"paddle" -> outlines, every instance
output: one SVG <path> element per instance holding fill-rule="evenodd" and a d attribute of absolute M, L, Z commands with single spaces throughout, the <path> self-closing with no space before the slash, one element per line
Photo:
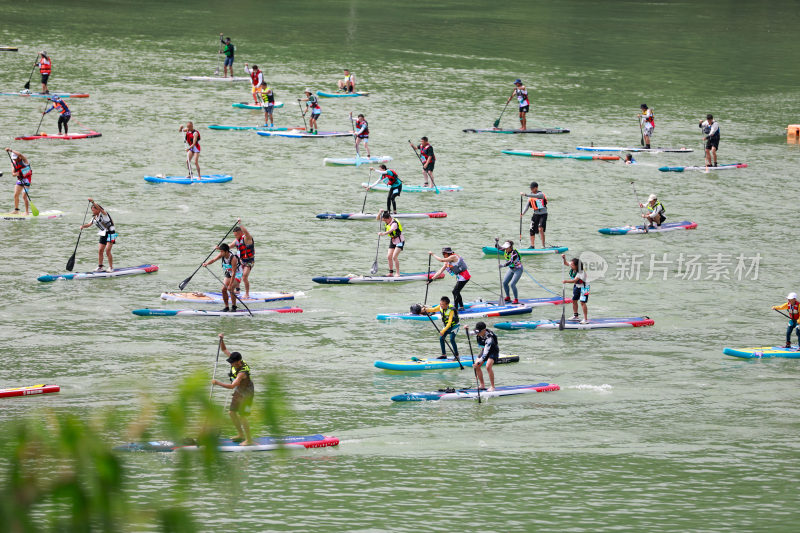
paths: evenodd
<path fill-rule="evenodd" d="M 422 166 L 424 172 L 425 172 L 424 159 L 421 155 L 417 149 L 409 139 L 408 141 L 409 143 L 420 162 Z M 430 179 L 433 186 L 435 190 L 435 194 L 441 194 L 432 176 L 427 176 L 431 178 Z"/>
<path fill-rule="evenodd" d="M 565 260 L 562 254 L 561 276 L 562 278 L 562 314 L 559 323 L 559 330 L 565 330 L 565 312 L 566 308 L 565 297 L 565 284 L 563 283 L 564 273 L 564 262 Z"/>
<path fill-rule="evenodd" d="M 239 301 L 248 312 L 251 317 L 254 316 L 252 312 L 249 308 L 241 299 L 239 295 L 235 290 L 234 293 L 235 299 Z M 222 284 L 223 283 L 221 279 L 216 275 L 206 266 L 206 268 L 208 271 L 216 280 Z M 234 302 L 234 306 L 235 304 L 235 300 Z"/>
<path fill-rule="evenodd" d="M 631 180 L 631 184 L 633 188 L 633 192 L 634 192 L 637 204 L 638 205 L 640 206 L 640 211 L 644 219 L 644 212 L 642 206 L 641 208 L 642 205 L 639 200 L 638 195 L 635 188 L 635 183 Z M 643 226 L 645 233 L 649 233 L 648 230 L 648 222 L 645 218 L 643 225 Z"/>
<path fill-rule="evenodd" d="M 225 235 L 203 261 L 191 275 L 185 279 L 178 285 L 179 289 L 183 290 L 188 284 L 196 273 L 202 268 L 204 262 L 208 260 L 217 250 L 217 247 L 224 242 L 224 241 L 233 230 L 239 223 L 238 219 L 231 228 L 227 231 Z"/>
<path fill-rule="evenodd" d="M 29 90 L 30 88 L 30 82 L 32 78 L 33 73 L 38 63 L 39 58 L 38 54 L 37 57 L 34 61 L 34 63 L 29 76 L 29 80 L 24 84 L 24 89 Z"/>
<path fill-rule="evenodd" d="M 523 211 L 524 199 L 522 195 L 520 197 L 520 211 L 519 232 L 519 240 L 518 242 L 521 247 L 522 235 L 522 219 Z"/>
<path fill-rule="evenodd" d="M 431 276 L 430 271 L 431 273 L 431 260 L 432 256 L 429 254 L 428 268 L 427 269 L 428 280 L 426 284 L 425 296 L 423 306 L 426 306 L 430 282 L 431 282 Z"/>
<path fill-rule="evenodd" d="M 370 272 L 373 275 L 377 273 L 378 269 L 378 257 L 380 242 L 380 238 L 381 236 L 379 231 L 377 242 L 376 253 L 375 259 L 371 267 Z M 379 220 L 379 230 L 380 230 L 382 222 Z M 384 211 L 379 211 L 379 218 L 381 214 Z"/>
<path fill-rule="evenodd" d="M 353 133 L 354 145 L 356 155 L 355 162 L 355 167 L 359 167 L 361 163 L 360 160 L 360 155 L 358 149 L 357 138 L 354 121 L 352 116 L 352 112 L 350 112 L 349 116 Z"/>
<path fill-rule="evenodd" d="M 502 117 L 510 102 L 508 99 L 499 117 L 493 124 L 493 128 L 498 128 Z"/>
<path fill-rule="evenodd" d="M 498 272 L 500 283 L 500 294 L 498 304 L 500 306 L 504 305 L 503 296 L 502 270 L 501 262 L 500 261 L 500 257 L 499 238 L 495 238 L 495 249 L 497 250 Z"/>
<path fill-rule="evenodd" d="M 47 103 L 45 103 L 45 111 L 43 111 L 41 116 L 39 124 L 38 123 L 36 131 L 34 135 L 38 135 L 39 131 L 40 128 L 43 121 L 44 115 L 45 117 L 47 107 Z M 47 102 L 47 101 L 48 100 L 44 101 Z"/>
<path fill-rule="evenodd" d="M 71 272 L 73 270 L 75 262 L 77 249 L 79 244 L 83 228 L 81 227 L 77 241 L 73 253 L 68 260 L 66 266 L 66 270 Z M 88 211 L 91 203 L 87 203 L 87 206 L 83 220 L 82 227 L 85 223 L 86 217 L 88 215 Z"/>
<path fill-rule="evenodd" d="M 637 117 L 639 123 L 640 129 L 641 138 L 640 141 L 641 146 L 645 146 L 644 138 L 643 134 L 642 119 Z"/>
<path fill-rule="evenodd" d="M 301 111 L 301 113 L 304 123 L 304 130 L 308 132 L 308 128 L 305 117 L 305 112 L 302 107 L 301 99 L 297 99 L 298 105 Z"/>
<path fill-rule="evenodd" d="M 34 217 L 39 216 L 39 211 L 33 203 L 29 195 L 27 188 L 23 186 L 23 190 L 29 202 L 29 204 L 31 208 L 32 213 Z M 12 168 L 13 166 L 13 160 L 9 151 L 7 153 L 12 163 Z"/>
<path fill-rule="evenodd" d="M 478 398 L 478 403 L 481 404 L 480 391 L 480 386 L 477 375 L 477 368 L 473 367 L 474 373 L 476 381 L 476 387 Z M 471 339 L 469 335 L 469 330 L 468 325 L 465 330 L 468 340 L 470 350 L 470 354 L 473 361 L 473 366 L 475 360 L 473 351 L 471 343 Z"/>
<path fill-rule="evenodd" d="M 450 350 L 454 357 L 458 363 L 461 370 L 465 369 L 461 362 L 459 356 L 455 352 L 449 342 L 446 338 L 442 337 L 445 343 Z M 441 336 L 441 332 L 435 323 L 430 315 L 426 313 L 426 315 L 436 330 Z"/>
<path fill-rule="evenodd" d="M 212 376 L 212 384 L 210 388 L 209 400 L 211 401 L 213 394 L 214 388 L 213 381 L 215 378 L 219 357 L 222 341 L 222 334 L 220 334 L 219 339 L 218 346 L 214 368 Z"/>
<path fill-rule="evenodd" d="M 220 68 L 219 67 L 221 62 L 222 52 L 221 43 L 222 45 L 222 34 L 220 34 L 220 39 L 218 45 L 218 60 L 214 73 L 215 76 L 218 76 L 220 72 Z"/>
<path fill-rule="evenodd" d="M 791 317 L 788 315 L 777 309 L 773 309 L 773 310 L 791 320 Z"/>
<path fill-rule="evenodd" d="M 191 169 L 190 158 L 190 151 L 186 149 L 186 158 L 187 170 L 189 174 L 189 179 L 192 180 L 194 179 L 193 173 Z"/>
<path fill-rule="evenodd" d="M 364 214 L 365 211 L 364 211 L 368 193 L 370 188 L 369 185 L 371 182 L 372 168 L 370 168 L 369 173 L 368 184 L 366 188 L 365 189 L 365 196 L 362 205 L 361 214 Z"/>

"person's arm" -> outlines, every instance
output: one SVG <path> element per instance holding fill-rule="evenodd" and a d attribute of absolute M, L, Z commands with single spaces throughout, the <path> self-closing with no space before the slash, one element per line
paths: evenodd
<path fill-rule="evenodd" d="M 220 348 L 223 353 L 228 357 L 230 357 L 232 353 L 228 350 L 224 341 L 224 334 L 220 332 L 219 336 L 220 342 Z"/>
<path fill-rule="evenodd" d="M 718 131 L 719 130 L 719 126 L 717 122 L 715 122 L 711 125 L 708 137 L 714 136 Z"/>
<path fill-rule="evenodd" d="M 222 252 L 220 251 L 214 258 L 210 260 L 203 263 L 202 266 L 207 266 L 215 262 L 221 258 L 222 256 Z"/>
<path fill-rule="evenodd" d="M 440 336 L 442 337 L 448 333 L 449 333 L 453 325 L 453 322 L 455 314 L 451 313 L 449 318 L 447 322 L 440 332 Z"/>
<path fill-rule="evenodd" d="M 488 356 L 490 350 L 493 343 L 493 339 L 492 338 L 487 336 L 482 352 L 480 355 L 480 358 L 484 358 Z"/>
<path fill-rule="evenodd" d="M 784 310 L 788 309 L 788 302 L 778 306 L 772 306 L 772 309 L 775 310 Z"/>
<path fill-rule="evenodd" d="M 565 254 L 561 254 L 563 264 L 565 265 L 563 266 L 569 266 L 568 261 L 567 263 Z"/>
<path fill-rule="evenodd" d="M 240 225 L 240 227 L 245 238 L 245 243 L 247 244 L 251 244 L 254 242 L 252 236 L 249 232 L 245 227 Z"/>
<path fill-rule="evenodd" d="M 232 383 L 228 384 L 215 379 L 213 381 L 214 385 L 217 385 L 230 390 L 236 388 L 241 382 L 244 378 L 245 374 L 242 372 L 237 375 L 237 377 Z"/>
<path fill-rule="evenodd" d="M 523 216 L 529 210 L 530 206 L 531 206 L 529 201 L 525 203 L 525 206 L 523 212 L 522 210 L 521 216 Z M 524 195 L 527 196 L 529 195 Z"/>
<path fill-rule="evenodd" d="M 374 167 L 370 167 L 371 172 L 372 171 L 376 171 L 379 175 L 378 179 L 373 183 L 372 184 L 368 184 L 367 189 L 370 189 L 376 185 L 380 182 L 386 180 L 385 176 L 388 172 L 389 171 L 378 170 L 374 169 Z"/>
<path fill-rule="evenodd" d="M 55 109 L 55 105 L 52 105 L 52 106 L 46 109 L 42 114 L 44 115 L 48 113 L 54 109 Z"/>
<path fill-rule="evenodd" d="M 107 213 L 102 206 L 101 206 L 95 202 L 92 198 L 88 198 L 88 201 L 94 206 L 98 208 L 101 214 L 106 215 L 107 215 Z"/>
<path fill-rule="evenodd" d="M 245 63 L 244 65 L 244 69 L 245 71 L 248 75 L 251 74 L 251 69 L 249 67 L 248 63 Z"/>
<path fill-rule="evenodd" d="M 442 311 L 441 310 L 440 305 L 438 305 L 433 307 L 429 307 L 423 306 L 422 309 L 422 313 L 427 314 L 431 314 Z"/>
<path fill-rule="evenodd" d="M 513 89 L 511 94 L 507 100 L 507 104 L 508 103 L 513 99 L 516 94 L 516 89 Z"/>

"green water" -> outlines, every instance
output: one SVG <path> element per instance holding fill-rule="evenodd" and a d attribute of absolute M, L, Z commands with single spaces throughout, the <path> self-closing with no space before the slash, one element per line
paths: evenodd
<path fill-rule="evenodd" d="M 0 44 L 20 46 L 20 53 L 0 53 L 0 87 L 9 93 L 22 88 L 37 50 L 48 49 L 54 61 L 50 90 L 91 93 L 86 100 L 66 100 L 79 123 L 102 132 L 101 138 L 69 142 L 13 142 L 14 136 L 35 131 L 43 102 L 0 96 L 0 136 L 33 161 L 35 205 L 66 212 L 61 220 L 0 224 L 4 252 L 0 280 L 0 387 L 58 382 L 61 394 L 0 402 L 0 426 L 43 411 L 90 413 L 113 408 L 133 420 L 141 391 L 163 398 L 184 375 L 212 368 L 218 331 L 246 356 L 258 387 L 260 373 L 279 372 L 293 392 L 288 433 L 338 435 L 340 447 L 295 453 L 277 464 L 269 453 L 224 458 L 237 480 L 234 506 L 218 484 L 199 479 L 187 503 L 207 530 L 332 530 L 792 531 L 798 518 L 798 364 L 791 360 L 745 361 L 722 356 L 722 348 L 782 344 L 786 322 L 768 308 L 796 288 L 796 172 L 800 145 L 787 145 L 782 128 L 800 121 L 800 61 L 794 47 L 800 20 L 795 2 L 598 2 L 569 0 L 556 3 L 426 2 L 1 2 Z M 372 361 L 438 354 L 438 344 L 429 323 L 378 323 L 375 313 L 403 311 L 424 297 L 423 285 L 328 287 L 312 284 L 311 276 L 367 273 L 375 256 L 376 223 L 315 220 L 316 212 L 359 212 L 367 169 L 323 167 L 322 158 L 351 156 L 349 139 L 302 140 L 260 137 L 251 132 L 211 131 L 208 124 L 257 125 L 260 112 L 233 109 L 230 103 L 249 100 L 248 84 L 181 82 L 181 76 L 213 74 L 220 30 L 237 44 L 236 76 L 245 61 L 259 64 L 286 108 L 275 110 L 276 125 L 298 126 L 303 120 L 293 103 L 306 86 L 331 91 L 344 66 L 352 69 L 369 98 L 322 101 L 321 130 L 348 130 L 350 110 L 369 119 L 373 155 L 393 155 L 392 166 L 411 184 L 422 180 L 406 140 L 428 135 L 437 153 L 436 183 L 463 185 L 463 193 L 400 196 L 401 210 L 446 210 L 448 219 L 405 222 L 408 245 L 400 257 L 403 270 L 423 270 L 428 252 L 449 245 L 464 256 L 474 277 L 463 293 L 467 299 L 497 297 L 497 263 L 479 254 L 496 237 L 518 239 L 518 193 L 536 179 L 549 198 L 548 239 L 577 253 L 593 251 L 610 265 L 605 278 L 592 282 L 592 316 L 652 316 L 656 327 L 591 332 L 499 332 L 501 349 L 521 354 L 521 363 L 496 368 L 498 384 L 558 382 L 561 392 L 485 402 L 393 405 L 391 394 L 472 384 L 470 370 L 401 375 L 376 370 Z M 190 273 L 239 215 L 258 243 L 253 290 L 304 290 L 303 314 L 247 319 L 137 318 L 130 309 L 179 306 L 158 300 Z M 37 284 L 38 274 L 63 272 L 89 195 L 109 209 L 119 229 L 115 266 L 159 263 L 158 274 L 110 280 Z M 635 168 L 613 163 L 517 158 L 500 155 L 502 149 L 573 151 L 576 145 L 638 145 L 636 115 L 642 101 L 656 109 L 655 146 L 694 147 L 694 154 L 639 155 Z M 461 128 L 491 126 L 518 76 L 528 85 L 532 106 L 529 123 L 568 127 L 570 135 L 519 136 L 463 134 Z M 179 124 L 193 119 L 202 134 L 202 172 L 235 175 L 230 184 L 186 187 L 146 185 L 141 176 L 185 171 Z M 596 229 L 638 221 L 631 180 L 641 197 L 656 191 L 673 221 L 694 220 L 698 229 L 650 236 L 604 237 Z M 126 456 L 132 489 L 141 505 L 175 497 L 166 482 L 177 461 L 172 456 Z M 749 169 L 719 173 L 662 174 L 657 166 L 702 163 L 697 120 L 710 111 L 721 123 L 720 162 L 748 162 Z M 561 272 L 557 257 L 527 258 L 526 270 L 549 288 L 558 289 Z M 96 233 L 87 229 L 79 247 L 77 271 L 95 267 Z M 736 257 L 761 254 L 757 279 L 735 276 Z M 701 280 L 685 279 L 677 269 L 680 256 L 700 255 Z M 617 279 L 617 266 L 636 253 L 643 264 L 639 279 Z M 216 280 L 200 271 L 189 290 L 216 290 Z M 548 296 L 525 276 L 519 286 L 526 298 Z M 11 210 L 10 165 L 5 164 L 2 206 Z M 706 277 L 714 259 L 727 265 L 730 279 Z M 450 292 L 451 279 L 431 285 L 431 299 Z M 668 260 L 666 275 L 650 269 L 651 256 Z M 384 204 L 384 194 L 372 193 L 366 204 L 372 212 Z M 559 310 L 537 308 L 530 318 L 557 318 Z M 41 131 L 55 132 L 55 116 L 49 114 Z M 502 125 L 515 126 L 514 113 L 506 112 Z M 231 527 L 231 507 L 243 510 Z M 386 270 L 383 241 L 378 264 Z"/>

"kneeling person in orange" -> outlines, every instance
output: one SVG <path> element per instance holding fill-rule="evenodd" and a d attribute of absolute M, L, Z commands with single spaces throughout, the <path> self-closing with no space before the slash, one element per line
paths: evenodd
<path fill-rule="evenodd" d="M 230 439 L 244 446 L 250 446 L 255 444 L 252 439 L 247 418 L 250 414 L 254 396 L 254 386 L 250 376 L 250 369 L 248 364 L 242 360 L 242 355 L 238 352 L 229 352 L 223 340 L 224 334 L 220 333 L 220 348 L 229 357 L 225 360 L 231 365 L 229 373 L 230 385 L 214 379 L 211 384 L 234 390 L 229 408 L 229 414 L 237 430 L 237 435 Z"/>
<path fill-rule="evenodd" d="M 473 365 L 480 384 L 481 389 L 485 388 L 484 380 L 482 370 L 483 363 L 486 362 L 486 368 L 490 382 L 490 388 L 486 389 L 490 392 L 495 390 L 495 386 L 493 366 L 499 357 L 499 349 L 496 334 L 487 328 L 483 321 L 476 323 L 475 330 L 476 339 L 478 346 L 482 348 L 482 351 L 478 358 Z"/>

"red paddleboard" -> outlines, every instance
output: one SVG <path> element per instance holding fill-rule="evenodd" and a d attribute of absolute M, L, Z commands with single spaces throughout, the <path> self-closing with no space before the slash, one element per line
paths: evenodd
<path fill-rule="evenodd" d="M 82 139 L 87 138 L 100 137 L 102 134 L 93 130 L 85 133 L 67 134 L 52 134 L 40 133 L 35 135 L 31 135 L 15 137 L 15 140 L 32 140 L 43 139 L 66 140 Z"/>
<path fill-rule="evenodd" d="M 30 386 L 15 388 L 0 389 L 0 398 L 6 397 L 25 396 L 42 394 L 59 392 L 60 388 L 58 385 L 44 385 L 40 384 Z"/>

